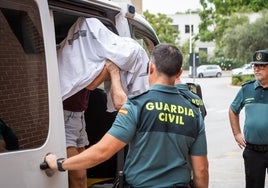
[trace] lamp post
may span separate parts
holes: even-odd
[[[192,62],[193,60],[192,65],[192,67],[190,66],[191,69],[190,70],[192,74],[193,78],[193,82],[195,83],[195,75],[196,77],[195,73],[196,75],[195,66],[195,53],[193,50],[193,55],[192,52],[192,19],[191,8],[190,10],[190,20],[189,18],[190,22],[189,28],[190,30],[190,41],[189,50],[190,56],[192,55]]]

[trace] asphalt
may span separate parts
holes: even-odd
[[[209,164],[209,188],[245,188],[245,180],[244,165],[244,161],[242,156],[243,150],[238,147],[236,147],[238,148],[232,151],[228,151],[216,157],[212,157],[208,156]],[[230,77],[231,75],[231,71],[223,71],[222,74],[223,77]],[[184,71],[182,77],[187,78],[188,78],[188,71]],[[268,173],[266,176],[266,181],[265,188],[268,188]]]

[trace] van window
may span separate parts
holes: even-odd
[[[79,17],[84,17],[86,18],[95,17],[89,13],[73,12],[69,10],[65,9],[66,10],[60,9],[62,10],[56,10],[52,9],[53,11],[54,23],[55,29],[56,43],[58,44],[62,42],[67,36],[68,32],[72,25],[76,22]],[[118,33],[113,23],[106,19],[97,18],[107,27],[107,28],[116,34],[118,34]]]
[[[34,1],[26,0],[15,0],[11,1],[7,0],[1,0],[0,3],[0,86],[0,117],[5,123],[11,127],[17,136],[19,143],[19,149],[27,149],[40,147],[46,140],[48,132],[48,124],[49,120],[48,113],[48,91],[46,69],[46,64],[44,52],[44,46],[42,34],[42,30],[38,8]]]
[[[153,30],[149,29],[150,28],[144,29],[147,27],[138,22],[133,19],[129,19],[128,21],[131,27],[131,32],[132,36],[146,51],[149,57],[155,45],[157,45],[159,42],[158,38],[156,38],[156,36]]]

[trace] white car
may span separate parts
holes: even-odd
[[[222,76],[222,70],[220,66],[218,65],[199,65],[201,66],[197,67],[196,74],[198,78],[207,77],[218,77]]]
[[[246,64],[241,67],[233,69],[232,70],[232,75],[241,75],[254,74],[252,64],[250,63],[248,64]]]

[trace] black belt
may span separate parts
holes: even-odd
[[[191,188],[191,187],[187,185],[183,186],[184,185],[180,186],[182,185],[172,185],[172,187],[170,188]],[[128,185],[124,185],[123,188],[134,188],[132,186]]]
[[[248,143],[246,144],[246,148],[247,148],[254,151],[259,152],[268,152],[268,145],[258,145]]]
[[[191,188],[191,186],[189,185],[172,185],[172,187],[170,188]],[[123,188],[134,188],[132,186],[128,185],[124,185]]]

